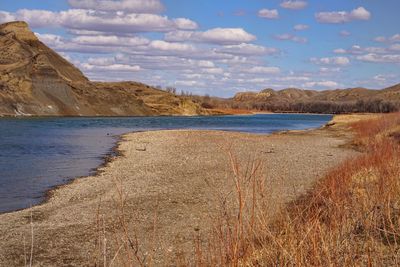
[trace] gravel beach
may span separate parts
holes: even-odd
[[[208,233],[211,226],[211,219],[218,211],[218,194],[233,194],[232,173],[228,151],[232,152],[243,167],[254,159],[261,160],[263,167],[262,171],[271,199],[271,215],[282,205],[304,193],[331,168],[357,152],[343,147],[349,137],[345,130],[327,128],[305,131],[294,131],[270,135],[258,135],[232,132],[179,130],[130,133],[124,136],[118,146],[121,155],[113,159],[100,169],[96,176],[81,178],[51,191],[49,199],[41,205],[24,210],[0,215],[0,266],[20,266],[30,260],[32,236],[33,231],[33,266],[94,266],[97,259],[106,246],[106,262],[111,263],[124,233],[138,240],[140,254],[151,256],[153,265],[158,266],[173,265],[171,259],[192,253],[194,236]],[[123,203],[123,219],[126,224],[121,231],[122,203]]]

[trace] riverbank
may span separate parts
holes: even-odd
[[[98,175],[75,180],[72,183],[53,190],[48,202],[26,210],[0,215],[0,265],[11,266],[24,264],[25,259],[30,257],[31,237],[33,228],[33,263],[37,265],[92,265],[104,261],[104,250],[108,264],[115,257],[118,261],[128,236],[131,241],[138,239],[138,254],[147,256],[148,261],[151,257],[156,265],[164,264],[180,255],[193,253],[193,238],[199,234],[207,234],[213,217],[219,212],[218,207],[221,195],[229,196],[233,186],[230,177],[232,173],[228,154],[228,150],[244,165],[254,159],[262,161],[266,184],[271,195],[271,214],[284,204],[303,194],[332,167],[357,152],[341,147],[349,138],[348,133],[339,127],[329,127],[324,129],[283,133],[266,136],[230,132],[181,130],[145,132],[129,134],[124,136],[118,147],[121,155],[100,169]]]
[[[323,178],[318,180],[309,192],[282,208],[274,217],[272,222],[265,223],[264,219],[270,217],[261,204],[268,204],[268,200],[262,194],[255,203],[256,209],[244,209],[241,216],[228,221],[229,225],[223,221],[223,229],[230,229],[235,234],[237,224],[241,226],[240,234],[233,238],[233,243],[223,236],[222,242],[215,243],[212,251],[202,245],[200,255],[195,260],[203,262],[202,266],[216,266],[225,265],[225,261],[234,266],[274,266],[278,263],[283,266],[398,266],[400,261],[399,255],[400,219],[399,207],[400,199],[400,113],[360,116],[345,116],[337,117],[329,124],[333,127],[347,126],[355,134],[348,146],[364,152],[354,157],[346,160],[328,172]],[[248,218],[258,218],[255,222],[245,220]],[[226,251],[223,246],[234,249]],[[256,196],[263,192],[257,189]],[[223,230],[230,237],[227,231]]]

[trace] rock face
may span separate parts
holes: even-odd
[[[42,43],[29,28],[25,22],[12,22],[0,25],[0,116],[30,115],[41,116],[119,116],[162,115],[194,115],[207,113],[190,99],[176,96],[140,83],[132,82],[110,83],[98,83],[89,81],[82,72],[62,57]]]

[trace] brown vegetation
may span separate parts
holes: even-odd
[[[291,88],[278,91],[270,89],[266,89],[259,92],[245,92],[236,94],[232,99],[225,99],[206,96],[202,97],[197,96],[193,97],[193,101],[198,103],[205,108],[254,110],[259,111],[282,112],[309,113],[327,113],[334,114],[357,113],[386,113],[398,111],[400,108],[400,84],[392,87],[380,90],[370,90],[362,88],[355,88],[340,90],[332,90],[320,91],[306,90]]]
[[[366,152],[361,155],[347,161],[333,170],[323,179],[305,196],[290,204],[273,219],[266,211],[265,205],[271,205],[258,172],[259,167],[256,163],[240,172],[240,166],[231,155],[237,195],[237,205],[234,210],[221,205],[221,216],[215,221],[213,234],[205,240],[196,242],[196,261],[198,266],[356,266],[364,265],[373,266],[398,266],[400,262],[400,149],[399,139],[400,114],[396,113],[351,123],[349,125],[355,132],[354,143]]]

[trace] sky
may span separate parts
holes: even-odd
[[[92,80],[105,81],[133,80],[155,86],[174,87],[179,91],[187,91],[196,94],[229,97],[240,91],[255,91],[267,88],[280,89],[291,87],[321,90],[352,87],[383,88],[400,82],[400,0],[394,0],[96,0],[28,0],[8,1],[0,0],[0,23],[18,20],[25,20],[41,41],[58,52],[80,69]]]

